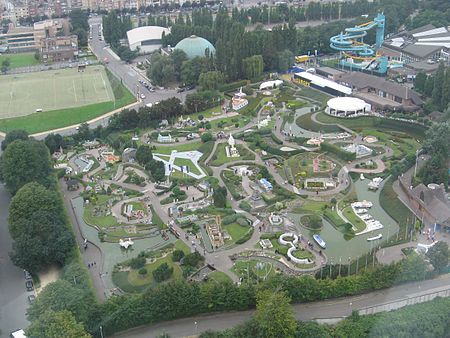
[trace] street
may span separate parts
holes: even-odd
[[[354,310],[404,299],[410,298],[428,290],[450,285],[450,273],[437,279],[400,285],[395,287],[365,294],[331,300],[293,305],[296,318],[302,321],[325,319],[339,319],[348,316]],[[252,309],[247,311],[233,312],[223,313],[187,318],[145,326],[123,332],[124,333],[114,335],[115,338],[152,338],[157,336],[162,333],[166,333],[173,337],[184,337],[194,335],[209,330],[219,331],[238,325],[250,319],[254,312]]]
[[[8,338],[10,332],[28,326],[28,322],[24,316],[29,305],[27,297],[30,293],[25,290],[25,280],[23,270],[13,265],[8,254],[12,246],[7,223],[9,202],[10,202],[10,196],[3,184],[0,184],[0,330],[1,328],[0,338]]]

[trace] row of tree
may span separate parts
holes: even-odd
[[[445,66],[441,61],[435,75],[427,75],[422,72],[418,73],[415,79],[414,86],[415,89],[430,99],[425,106],[426,112],[430,113],[434,110],[438,110],[443,111],[449,106],[450,102],[450,68]]]
[[[251,320],[234,328],[219,332],[208,331],[201,334],[199,338],[221,338],[254,337],[276,338],[281,337],[291,338],[295,337],[310,338],[345,337],[356,337],[360,338],[371,337],[443,337],[447,335],[450,330],[448,319],[450,315],[450,300],[438,298],[433,301],[406,307],[398,310],[380,314],[360,316],[355,310],[350,316],[333,326],[326,324],[319,324],[313,321],[309,322],[296,322],[293,310],[289,303],[290,299],[282,292],[258,294],[258,301],[255,314]]]

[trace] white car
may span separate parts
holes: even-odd
[[[142,100],[146,98],[146,96],[142,93],[141,92],[140,97]]]

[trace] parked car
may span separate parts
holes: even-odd
[[[25,284],[27,292],[28,291],[33,291],[34,289],[33,282],[31,280],[27,280]]]
[[[187,86],[186,89],[186,90],[190,91],[188,90],[192,90],[195,89],[195,85],[189,85],[191,86]]]
[[[35,295],[29,295],[28,298],[29,303],[32,304],[35,300],[36,299]]]
[[[146,98],[146,96],[142,93],[141,92],[140,96],[142,100]]]
[[[186,89],[183,87],[181,87],[177,89],[177,93],[180,93],[185,91]]]
[[[26,280],[32,280],[32,277],[27,270],[22,270],[24,271],[24,275]]]

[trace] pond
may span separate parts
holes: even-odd
[[[374,204],[368,213],[375,219],[378,220],[384,225],[383,229],[378,230],[354,237],[348,240],[344,238],[344,234],[338,230],[325,219],[323,221],[323,226],[320,232],[320,236],[326,243],[327,247],[324,251],[329,261],[336,263],[341,259],[343,263],[347,262],[349,257],[353,260],[357,257],[361,256],[370,251],[373,247],[378,246],[399,230],[398,225],[382,208],[379,202],[379,196],[384,181],[377,192],[369,191],[367,185],[370,180],[364,180],[362,181],[358,179],[354,184],[359,201],[365,200],[370,201]],[[313,241],[312,237],[314,233],[306,229],[299,225],[301,215],[292,213],[288,215],[292,219],[303,236]],[[367,238],[373,237],[381,233],[383,236],[382,240],[368,242]]]

